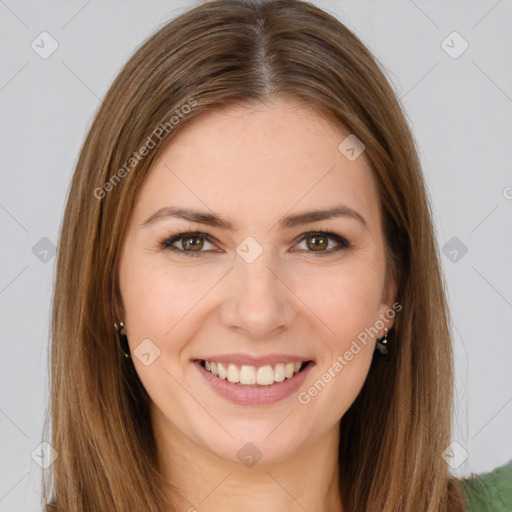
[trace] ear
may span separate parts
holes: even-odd
[[[111,309],[113,317],[112,321],[118,324],[125,321],[125,313],[119,288],[117,285],[111,294]]]
[[[384,324],[382,328],[380,336],[383,337],[386,331],[385,329],[389,330],[393,327],[396,314],[402,309],[402,305],[396,301],[397,289],[396,281],[393,279],[386,279],[386,284],[385,284],[379,309],[379,319]]]

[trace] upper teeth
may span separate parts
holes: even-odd
[[[302,366],[302,362],[290,363],[282,363],[276,364],[274,368],[270,365],[259,367],[244,365],[240,366],[235,364],[209,361],[204,361],[204,367],[214,375],[222,379],[226,379],[232,383],[239,383],[243,385],[270,385],[276,382],[281,382],[288,378],[292,378],[295,374],[299,372]]]

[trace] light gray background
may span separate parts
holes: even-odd
[[[318,0],[314,3],[336,15],[365,42],[381,62],[403,103],[417,140],[433,203],[438,242],[442,248],[455,236],[460,246],[448,245],[442,257],[452,315],[456,365],[456,410],[454,440],[467,450],[469,458],[452,472],[458,476],[487,471],[512,459],[510,435],[512,428],[512,274],[509,267],[512,260],[512,65],[511,0],[461,1],[392,0],[387,2]],[[0,284],[0,302],[2,339],[0,349],[0,511],[39,511],[39,467],[30,456],[42,440],[42,423],[47,394],[46,359],[49,314],[55,258],[41,251],[51,242],[56,243],[68,186],[80,147],[93,116],[111,82],[134,49],[166,21],[195,4],[189,1],[71,1],[65,2],[0,0],[1,54],[0,80],[1,166],[0,214],[2,240]],[[58,42],[58,48],[47,60],[40,57],[30,45],[45,30]],[[470,44],[467,50],[454,60],[440,45],[455,30]],[[461,41],[446,40],[454,52],[462,48]],[[455,458],[464,452],[456,445]],[[430,339],[418,339],[417,343],[430,343]],[[460,243],[468,249],[463,255]]]

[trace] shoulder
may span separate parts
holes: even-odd
[[[508,512],[512,511],[512,459],[506,464],[497,468],[490,472],[477,475],[472,474],[471,476],[460,480],[461,488],[468,508],[468,512]]]

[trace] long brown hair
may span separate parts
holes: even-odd
[[[51,394],[44,432],[59,456],[45,472],[43,482],[44,510],[68,512],[103,511],[174,511],[166,501],[165,482],[160,468],[148,410],[149,398],[130,361],[121,357],[113,323],[123,317],[117,276],[120,250],[137,194],[154,159],[178,131],[199,114],[228,105],[246,105],[279,96],[297,98],[346,127],[363,142],[377,182],[391,273],[397,284],[397,301],[403,306],[391,334],[389,361],[374,359],[362,391],[342,419],[339,453],[340,487],[346,512],[464,511],[462,494],[441,455],[449,443],[452,406],[453,364],[447,312],[428,200],[414,141],[394,93],[377,61],[359,39],[333,16],[301,0],[213,0],[183,13],[155,33],[135,52],[114,81],[96,115],[80,153],[70,189],[60,235],[52,317],[49,378]]]

